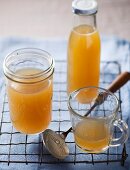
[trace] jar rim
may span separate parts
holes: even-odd
[[[3,64],[3,71],[5,76],[9,79],[16,82],[25,83],[30,84],[39,82],[47,79],[53,74],[54,70],[54,64],[55,64],[54,60],[51,56],[51,54],[44,50],[37,48],[22,48],[18,49],[8,54],[5,58]],[[39,72],[29,75],[21,75],[17,74],[9,68],[7,64],[9,62],[7,61],[11,59],[11,57],[17,57],[19,55],[23,55],[27,54],[25,55],[30,54],[36,55],[47,59],[50,64],[49,63],[49,67],[48,67],[44,70],[40,70]],[[38,81],[39,76],[40,78],[42,75],[43,79],[39,80]],[[29,82],[28,80],[30,79],[34,80],[33,82]],[[44,74],[45,75],[48,74],[48,76],[44,78]]]
[[[72,115],[73,114],[75,116],[76,116],[82,119],[88,119],[88,117],[86,116],[84,116],[80,114],[73,109],[71,105],[71,100],[77,95],[79,91],[87,89],[92,88],[98,89],[108,93],[109,94],[114,97],[114,98],[116,102],[116,106],[114,110],[113,114],[111,114],[103,118],[106,118],[114,116],[115,117],[114,113],[117,113],[119,109],[119,101],[116,95],[108,90],[104,88],[95,86],[88,86],[86,87],[80,88],[70,93],[68,97],[68,103],[67,101],[68,108]],[[100,117],[96,116],[98,117],[96,118],[102,118]]]

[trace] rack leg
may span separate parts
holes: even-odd
[[[122,151],[122,153],[121,166],[124,166],[125,162],[126,158],[127,160],[128,155],[126,151],[126,146],[125,143]]]

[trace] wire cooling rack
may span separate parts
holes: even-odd
[[[85,153],[78,149],[75,144],[72,132],[70,132],[66,139],[66,142],[69,148],[70,152],[69,156],[63,160],[57,159],[50,155],[50,154],[43,145],[42,138],[40,134],[36,135],[25,135],[18,132],[14,129],[10,121],[8,103],[3,80],[1,79],[2,83],[1,91],[1,95],[3,99],[1,112],[0,117],[0,162],[10,165],[12,163],[36,164],[55,164],[59,163],[66,164],[74,164],[83,163],[87,164],[104,163],[120,162],[123,167],[128,155],[126,151],[127,150],[125,145],[119,147],[109,148],[106,152],[99,154],[91,154]],[[52,121],[49,127],[54,130],[58,133],[62,133],[64,131],[68,130],[71,125],[70,120],[69,113],[67,107],[66,81],[66,61],[56,60],[56,68],[54,76],[54,84],[53,105],[52,115],[53,115]],[[101,62],[101,75],[100,86],[106,88],[112,81],[121,71],[120,65],[116,62]],[[121,94],[120,89],[116,94],[121,102]],[[118,129],[115,129],[115,135],[116,137],[121,134]],[[119,115],[122,120],[122,114],[121,105],[120,103]]]

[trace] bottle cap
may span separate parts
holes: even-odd
[[[97,12],[97,5],[98,7],[97,2],[96,0],[73,0],[72,5],[73,13],[81,15],[89,15],[93,14]]]

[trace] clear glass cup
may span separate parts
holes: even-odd
[[[13,52],[6,57],[3,64],[3,68],[6,79],[6,86],[9,105],[10,113],[11,120],[14,127],[19,131],[26,134],[32,134],[39,133],[45,130],[48,126],[51,120],[52,103],[53,87],[54,60],[48,52],[38,49],[30,48],[25,49],[20,49]]]
[[[72,125],[75,141],[76,145],[84,151],[91,153],[99,153],[104,151],[110,147],[118,146],[126,142],[126,141],[128,137],[128,126],[123,120],[119,119],[118,113],[119,103],[117,97],[112,93],[111,92],[99,87],[84,87],[86,88],[81,88],[71,93],[70,93],[68,101],[68,108],[69,108]],[[114,127],[118,127],[121,132],[121,137],[117,138],[114,138]],[[98,103],[94,109],[87,115],[89,116],[84,116],[88,111],[93,106],[96,101]]]

